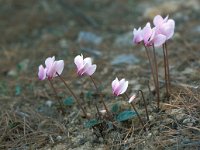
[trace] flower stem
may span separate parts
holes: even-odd
[[[130,103],[136,114],[140,122],[144,128],[145,128],[144,124],[140,116],[133,103],[132,101],[131,103]],[[127,94],[126,92],[125,95],[127,98],[128,100],[129,98]]]
[[[154,64],[155,68],[156,82],[157,85],[156,86],[157,102],[157,108],[159,111],[160,97],[159,85],[158,74],[158,68],[156,56],[154,44],[153,46],[153,50]]]
[[[53,89],[55,95],[57,99],[61,109],[63,115],[64,113],[65,115],[65,112],[59,97],[55,88],[51,80],[48,80],[52,89]]]
[[[148,49],[145,45],[144,43],[144,45],[147,55],[150,65],[151,71],[153,78],[155,88],[156,90],[156,84],[157,86],[155,76],[154,69],[151,59],[150,54]]]
[[[75,99],[78,105],[81,109],[86,118],[88,119],[88,118],[87,114],[82,106],[79,101],[77,97],[73,91],[71,89],[64,79],[57,73],[56,73],[61,80],[69,91]]]
[[[168,75],[167,71],[168,73],[167,68],[167,63],[166,58],[167,60],[166,55],[165,45],[164,43],[162,47],[163,47],[164,64],[165,76],[165,80],[166,94],[168,98],[169,92],[169,86]]]
[[[142,96],[143,101],[145,106],[146,115],[147,117],[147,121],[149,121],[149,117],[147,107],[146,101],[144,97],[143,91],[142,90],[138,90],[138,92],[140,92]]]
[[[166,55],[166,62],[167,70],[168,84],[168,88],[170,92],[170,84],[171,86],[170,77],[169,67],[168,56],[168,52],[167,43],[165,41],[165,45],[164,43],[165,47]]]
[[[108,109],[103,99],[103,96],[101,92],[99,91],[97,86],[92,76],[90,76],[90,78],[92,81],[96,89],[97,93],[101,94],[100,95],[100,100],[102,104],[103,104],[105,109],[107,113],[109,113]]]

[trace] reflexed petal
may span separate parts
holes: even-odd
[[[47,68],[50,67],[51,67],[51,66],[55,60],[55,56],[51,57],[49,57],[45,60],[45,64]]]
[[[123,89],[124,83],[125,83],[125,79],[121,79],[118,84],[118,85],[115,90],[115,94],[116,96],[120,95]]]
[[[56,76],[56,68],[57,64],[56,66],[57,62],[55,62],[50,66],[52,67],[48,67],[47,70],[47,74],[48,78],[52,78]]]
[[[165,43],[166,39],[167,39],[165,35],[159,34],[158,35],[157,34],[153,40],[153,43],[155,47],[158,47]]]
[[[117,77],[116,78],[116,79],[112,81],[112,89],[114,89],[114,91],[119,84],[119,81]]]
[[[133,33],[133,43],[138,44],[143,40],[141,27],[139,28],[138,29],[138,30],[134,28]]]
[[[158,15],[154,17],[153,22],[154,25],[157,26],[161,25],[163,23],[163,19],[162,16]]]
[[[88,57],[83,60],[85,65],[85,63],[86,63],[90,65],[92,65],[92,59],[89,57]]]
[[[42,67],[44,66],[42,65],[39,66],[39,70],[38,74],[39,80],[43,80],[46,79],[46,70],[47,72],[46,68]]]
[[[74,58],[74,62],[76,65],[78,70],[82,68],[83,66],[83,55],[79,55]]]
[[[143,39],[145,44],[147,44],[152,34],[152,30],[150,24],[151,23],[147,23],[145,27],[143,28],[142,33]]]
[[[127,81],[123,83],[121,87],[120,94],[121,94],[125,93],[128,87],[128,81]]]
[[[90,76],[94,73],[96,69],[96,65],[93,65],[89,66],[85,72],[86,74]]]
[[[165,32],[164,30],[166,37],[167,35],[167,39],[169,39],[173,36],[174,32],[175,25],[175,21],[171,19],[169,19],[167,23],[165,24],[167,24],[165,30],[164,28]]]
[[[85,65],[84,63],[84,66],[78,70],[78,75],[80,76],[84,75],[84,74],[88,68],[89,66],[90,65],[86,63]]]
[[[119,96],[116,94],[116,90],[119,85],[119,81],[117,77],[113,82],[112,80],[112,91],[114,95]]]
[[[62,72],[64,68],[64,61],[62,60],[58,60],[60,61],[56,61],[56,72],[60,75]]]

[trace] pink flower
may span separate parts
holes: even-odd
[[[40,80],[45,80],[46,79],[46,75],[47,69],[42,66],[44,65],[40,65],[39,68],[38,76]]]
[[[155,16],[153,22],[155,26],[156,30],[157,35],[158,34],[161,34],[166,36],[166,40],[170,39],[173,35],[174,33],[175,25],[175,21],[172,19],[168,19],[168,16],[163,19],[160,15],[156,15],[158,16]]]
[[[136,94],[133,94],[130,98],[128,102],[131,103],[135,100],[136,96]]]
[[[38,76],[40,80],[42,80],[47,79],[45,78],[51,79],[57,76],[57,72],[60,75],[62,72],[64,68],[64,62],[63,60],[55,61],[55,56],[51,57],[48,57],[45,61],[45,66],[46,66],[44,69],[43,65],[40,65],[39,68]]]
[[[128,81],[124,81],[126,80],[124,78],[119,81],[117,77],[113,82],[112,80],[112,90],[114,95],[117,96],[121,95],[121,94],[125,93],[126,89],[127,91],[128,85]]]
[[[145,46],[150,46],[154,45],[156,47],[161,46],[164,42],[165,44],[166,38],[166,36],[156,32],[156,28],[155,27],[153,28],[152,29],[150,23],[147,23],[145,27],[143,28],[142,33],[143,38]]]
[[[133,33],[133,43],[138,44],[143,40],[141,27],[139,28],[138,29],[138,30],[134,28]]]
[[[77,56],[74,58],[74,63],[76,64],[77,70],[77,74],[80,76],[87,75],[91,76],[95,71],[96,69],[96,65],[94,64],[92,64],[92,59],[89,57],[88,57],[84,59],[83,60],[83,56],[82,54]]]

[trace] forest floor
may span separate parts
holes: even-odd
[[[200,58],[200,6],[200,2],[196,0],[172,0],[168,1],[156,0],[149,1],[145,0],[118,0],[114,1],[108,0],[95,1],[85,0],[55,0],[51,1],[43,0],[0,0],[0,120],[0,149],[18,150],[23,149],[51,149],[60,150],[64,149],[85,150],[134,149],[159,150],[200,149]],[[91,129],[84,126],[86,119],[75,103],[64,105],[66,111],[64,116],[57,111],[58,106],[56,98],[47,81],[39,81],[37,75],[39,65],[43,64],[47,57],[54,56],[65,61],[65,66],[62,76],[67,81],[78,97],[83,99],[82,103],[91,117],[96,117],[95,103],[101,111],[104,107],[99,102],[99,96],[88,77],[77,77],[73,58],[81,53],[85,56],[92,57],[97,69],[93,76],[95,80],[102,89],[103,97],[109,109],[119,112],[131,108],[126,100],[121,97],[117,98],[112,95],[111,82],[116,78],[125,78],[129,81],[128,96],[140,89],[143,90],[145,98],[148,102],[148,109],[150,117],[150,121],[146,123],[144,106],[142,102],[137,102],[136,107],[146,124],[146,130],[142,129],[137,117],[121,123],[111,121],[115,127],[108,127],[103,123]],[[132,34],[133,28],[143,27],[148,21],[152,22],[153,17],[158,14],[167,15],[176,21],[175,33],[172,40],[168,42],[171,85],[171,95],[169,100],[165,99],[163,56],[161,49],[156,49],[158,64],[161,95],[161,108],[160,112],[155,111],[156,102],[155,93],[147,57],[143,46],[132,45]],[[65,103],[71,96],[58,77],[53,82],[59,94],[60,99]],[[152,91],[148,91],[148,82]]]

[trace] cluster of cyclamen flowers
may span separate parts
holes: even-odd
[[[160,87],[159,86],[158,73],[158,69],[156,56],[155,47],[159,47],[162,46],[163,50],[164,65],[165,75],[165,81],[166,93],[167,99],[169,98],[170,94],[170,78],[169,69],[168,56],[167,41],[173,36],[175,27],[175,21],[172,19],[168,19],[168,16],[164,18],[163,18],[159,15],[158,15],[154,17],[153,22],[154,26],[155,27],[151,28],[151,24],[148,22],[144,28],[142,30],[141,27],[133,30],[133,43],[138,44],[142,43],[145,48],[149,61],[153,78],[154,83],[156,91],[157,99],[157,107],[159,110],[160,96],[159,92]]]
[[[136,44],[138,44],[142,42],[143,40],[144,45],[147,46],[152,46],[154,45],[156,47],[160,46],[163,44],[173,36],[174,32],[175,24],[174,20],[170,19],[168,19],[168,16],[164,18],[163,18],[159,15],[158,15],[154,17],[153,22],[153,23],[155,27],[151,28],[151,24],[148,22],[144,28],[142,30],[140,26],[138,29],[134,29],[133,34],[134,35],[133,42]]]
[[[75,99],[77,103],[83,112],[85,116],[85,117],[89,119],[85,110],[80,103],[80,102],[77,97],[71,89],[67,83],[61,76],[61,74],[64,68],[64,62],[65,61],[61,60],[56,61],[54,56],[52,57],[50,57],[45,60],[45,67],[42,65],[39,66],[38,76],[40,80],[44,80],[47,79],[50,83],[51,87],[52,87],[55,93],[56,96],[57,94],[55,89],[51,80],[55,77],[60,77],[60,78],[63,82],[69,91]],[[83,56],[84,55],[79,55],[74,58],[74,62],[76,66],[76,71],[78,76],[89,76],[94,84],[95,87],[98,93],[98,88],[92,76],[96,70],[96,64],[92,64],[92,59],[89,57],[88,57],[84,59]],[[112,91],[115,96],[117,96],[121,95],[125,93],[128,87],[128,80],[127,82],[124,78],[120,80],[119,81],[117,77],[116,79],[112,81]],[[132,102],[136,98],[133,96],[129,99],[128,95],[126,94],[125,94],[129,100],[129,102],[132,106],[138,117],[142,125],[144,126],[144,124],[141,119],[137,111]],[[102,102],[104,106],[104,110],[103,111],[99,111],[98,107],[97,109],[99,115],[101,112],[105,112],[108,114],[110,113],[103,99],[101,97],[101,102]],[[59,99],[57,95],[58,100],[59,103],[63,113],[65,112],[61,102],[60,103]]]
[[[133,34],[134,35],[133,40],[134,43],[137,44],[143,43],[148,57],[155,86],[157,97],[157,105],[159,109],[160,96],[159,98],[159,89],[158,70],[156,57],[155,52],[155,48],[162,45],[163,47],[164,61],[165,75],[166,89],[166,93],[169,94],[169,84],[170,86],[169,71],[168,56],[166,42],[173,36],[174,32],[175,24],[174,20],[168,19],[168,15],[164,20],[160,15],[154,17],[153,23],[156,27],[151,28],[149,21],[143,29],[139,28],[140,29],[134,29]],[[54,56],[46,59],[45,62],[45,67],[42,65],[39,66],[38,76],[41,81],[47,79],[50,83],[51,86],[54,91],[55,95],[56,95],[63,114],[65,111],[54,87],[52,80],[55,77],[59,77],[69,91],[75,99],[78,105],[84,113],[85,117],[89,119],[85,110],[80,103],[79,99],[71,89],[66,81],[62,77],[61,75],[64,68],[64,61],[60,60],[56,61]],[[109,115],[111,115],[103,99],[101,92],[92,76],[96,70],[97,67],[96,64],[92,64],[92,60],[90,57],[84,58],[82,54],[74,57],[74,62],[76,66],[76,72],[78,76],[89,76],[95,87],[97,91],[100,95],[100,100],[104,107],[104,111],[100,111],[96,104],[95,106],[97,110],[98,114],[105,112]],[[117,96],[124,94],[129,101],[142,125],[144,126],[144,124],[134,105],[134,100],[137,95],[134,95],[129,98],[128,93],[127,95],[126,91],[128,87],[128,82],[124,78],[120,80],[117,78],[111,82],[112,89],[112,93]],[[144,97],[142,90],[138,90],[138,94],[141,93],[145,106],[146,115],[148,121],[149,119],[146,103]],[[152,46],[152,51],[151,49]]]

